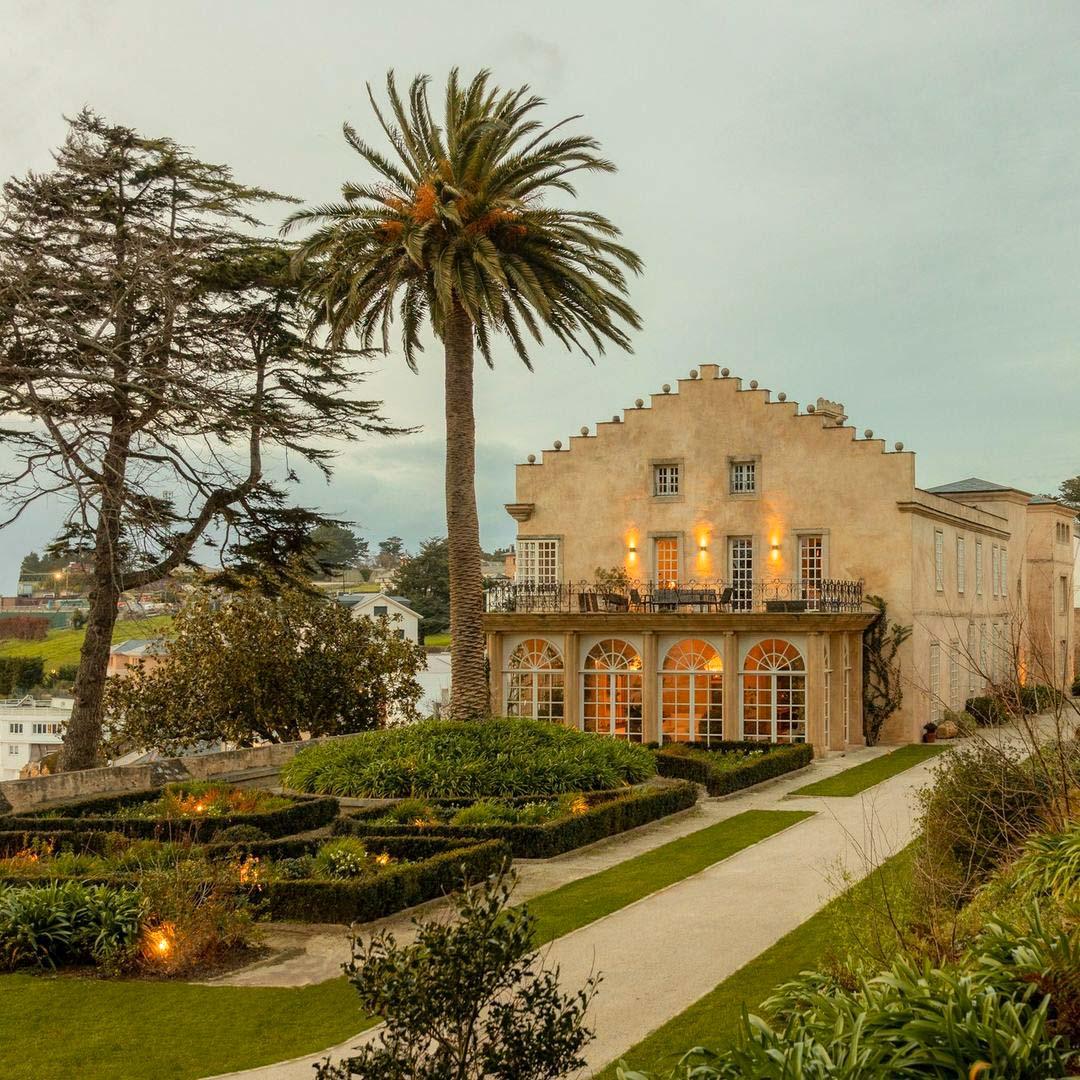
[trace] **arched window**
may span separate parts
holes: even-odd
[[[749,740],[785,743],[806,741],[806,680],[804,659],[798,649],[788,641],[774,638],[761,641],[750,649],[744,662],[742,674],[742,736]]]
[[[585,731],[615,736],[635,742],[642,741],[642,686],[641,659],[636,649],[628,642],[618,639],[606,639],[597,643],[586,656],[582,675],[583,695],[583,727]]]
[[[673,645],[665,657],[660,675],[661,721],[662,742],[697,741],[707,743],[722,740],[723,667],[720,655],[709,643],[698,639],[688,639]]]
[[[564,675],[562,655],[550,642],[540,638],[531,638],[520,643],[511,653],[504,671],[506,715],[531,717],[535,719],[562,722],[564,713]]]

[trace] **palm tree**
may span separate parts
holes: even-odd
[[[311,224],[315,230],[302,242],[296,259],[315,275],[311,295],[336,343],[353,333],[363,345],[389,351],[391,325],[399,321],[405,361],[415,372],[425,320],[444,350],[446,449],[445,490],[449,547],[452,687],[449,714],[464,719],[488,714],[479,534],[475,494],[474,347],[491,366],[493,335],[502,332],[531,371],[527,337],[542,343],[544,330],[593,361],[609,342],[631,351],[626,329],[641,325],[628,301],[624,268],[640,273],[641,259],[618,242],[619,230],[600,214],[550,205],[550,195],[577,196],[569,178],[575,171],[614,172],[614,164],[598,156],[599,143],[589,136],[561,134],[573,116],[545,127],[535,116],[544,103],[525,86],[507,92],[490,84],[490,72],[482,71],[464,87],[455,69],[448,77],[442,126],[437,125],[428,101],[428,76],[414,78],[405,105],[389,72],[386,87],[391,116],[383,114],[369,84],[367,95],[392,152],[382,153],[345,124],[345,139],[377,175],[374,183],[344,183],[343,201],[292,214],[285,228]]]

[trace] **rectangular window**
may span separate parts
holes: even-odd
[[[1069,608],[1069,580],[1067,575],[1062,575],[1059,579],[1059,613],[1067,616]]]
[[[852,671],[850,641],[846,633],[843,638],[842,657],[843,697],[843,726],[845,747],[850,743],[851,711],[851,693]]]
[[[961,536],[956,536],[956,585],[958,595],[964,595],[966,588],[966,543],[965,538]]]
[[[752,493],[756,491],[756,461],[738,461],[731,464],[730,481],[730,491],[735,494]]]
[[[23,725],[20,721],[16,723],[9,723],[9,734],[23,734]]]
[[[654,558],[655,558],[656,581],[659,586],[670,588],[678,585],[680,579],[679,566],[679,542],[677,537],[660,537],[655,540]]]
[[[940,678],[940,644],[935,641],[930,643],[929,664],[929,680],[930,710],[929,719],[936,723],[941,719]]]
[[[673,496],[680,494],[680,466],[676,464],[662,464],[653,466],[653,496]]]
[[[801,592],[801,598],[814,602],[820,598],[821,586],[824,575],[824,552],[823,537],[819,535],[799,535],[799,569]]]
[[[942,530],[935,530],[934,539],[934,558],[935,580],[935,588],[937,592],[944,592],[944,535]]]
[[[992,627],[992,644],[993,652],[991,664],[992,678],[995,683],[1000,683],[1002,678],[1003,664],[1003,649],[1001,628],[999,623],[994,623]]]
[[[995,544],[992,548],[992,596],[997,597],[1000,593],[1000,550]]]
[[[981,540],[977,539],[975,542],[975,591],[977,596],[983,595],[983,576],[984,572],[983,561],[983,545]]]
[[[9,756],[18,756],[20,750],[19,746],[10,743],[9,748]]]
[[[980,689],[985,689],[989,675],[989,650],[987,625],[984,623],[979,626],[979,679]]]
[[[376,616],[386,616],[388,613],[388,607],[385,605],[374,605],[373,611]]]
[[[1008,565],[1008,554],[1007,549],[1003,547],[1000,551],[1000,572],[1001,576],[1000,589],[1000,593],[1003,598],[1008,598],[1009,594]]]
[[[977,683],[976,678],[976,670],[978,666],[976,647],[976,629],[974,623],[969,622],[967,629],[967,665],[969,673],[968,686],[968,696],[975,695]]]
[[[732,610],[750,610],[753,605],[753,542],[751,537],[730,537],[729,542],[729,586],[733,589],[731,601]]]
[[[560,571],[559,560],[559,541],[555,539],[531,539],[517,541],[516,580],[521,583],[530,584],[558,584]]]
[[[956,711],[961,705],[959,694],[960,682],[959,674],[960,662],[960,645],[959,640],[953,640],[950,647],[949,665],[949,707]]]
[[[829,635],[824,635],[824,643],[823,726],[824,746],[829,749],[831,743],[831,686],[832,678],[831,639]]]

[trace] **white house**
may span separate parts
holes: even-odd
[[[421,616],[410,605],[406,598],[382,593],[368,593],[341,593],[337,598],[339,602],[351,607],[353,618],[365,618],[374,619],[385,616],[398,637],[421,643],[420,630]]]
[[[21,699],[11,699],[0,703],[0,780],[18,779],[22,768],[32,762],[39,761],[62,746],[64,727],[70,716],[73,703],[71,698],[36,699],[28,696]]]

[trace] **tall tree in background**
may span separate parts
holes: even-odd
[[[395,592],[408,599],[411,605],[423,618],[422,635],[444,633],[450,625],[450,582],[448,542],[446,538],[432,538],[422,542],[418,554],[405,560],[394,575],[393,586]]]
[[[322,524],[313,529],[309,536],[311,547],[310,559],[315,563],[316,572],[333,573],[358,566],[367,558],[369,542],[362,539],[349,529],[339,524]]]
[[[446,515],[450,556],[452,688],[449,714],[460,719],[486,715],[490,709],[485,669],[479,531],[475,496],[474,347],[492,364],[492,336],[505,333],[522,362],[531,367],[526,337],[541,343],[545,329],[569,349],[577,348],[592,361],[611,342],[629,351],[631,342],[620,323],[637,328],[640,319],[626,300],[625,268],[639,272],[640,258],[617,241],[618,230],[601,214],[552,205],[551,196],[576,196],[569,177],[577,171],[612,172],[615,165],[597,155],[598,142],[589,136],[560,133],[573,116],[545,127],[536,115],[544,102],[524,87],[506,92],[492,85],[485,70],[463,86],[455,69],[448,78],[441,127],[429,107],[426,75],[413,80],[405,103],[390,72],[387,78],[390,117],[381,110],[369,85],[369,100],[391,151],[386,155],[345,125],[346,140],[375,173],[374,182],[345,183],[342,201],[293,214],[288,225],[314,225],[316,230],[302,243],[298,263],[312,268],[313,290],[336,343],[355,333],[364,348],[376,343],[389,351],[391,323],[400,322],[405,361],[415,370],[425,321],[443,346],[446,437]]]
[[[1077,511],[1078,519],[1080,519],[1080,475],[1066,480],[1060,484],[1058,498],[1067,505]]]
[[[36,500],[52,495],[69,508],[68,537],[92,547],[90,613],[60,766],[70,769],[99,764],[103,689],[118,599],[123,591],[143,587],[189,560],[195,545],[212,530],[226,550],[239,548],[265,567],[303,550],[321,516],[287,504],[267,456],[281,450],[329,474],[331,455],[326,439],[352,438],[362,431],[388,431],[375,403],[352,398],[358,376],[348,354],[310,343],[285,247],[253,238],[253,206],[281,197],[234,182],[227,168],[202,162],[167,138],[146,138],[85,111],[72,120],[52,171],[7,181],[0,206],[0,412],[24,419],[0,431],[0,443],[13,451],[17,464],[0,482],[13,521]]]
[[[404,541],[399,536],[391,536],[379,542],[379,554],[378,559],[379,565],[385,568],[392,568],[398,566],[406,555]]]

